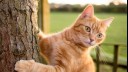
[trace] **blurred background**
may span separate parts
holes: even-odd
[[[43,31],[47,33],[51,33],[58,32],[69,26],[74,22],[77,17],[83,10],[87,5],[88,4],[93,4],[94,8],[95,14],[97,17],[102,19],[110,17],[116,17],[107,31],[107,37],[105,41],[100,46],[93,50],[91,54],[95,62],[96,62],[97,72],[127,72],[127,34],[127,0],[40,0],[39,5],[39,10],[38,15],[39,19],[39,27],[42,28]]]

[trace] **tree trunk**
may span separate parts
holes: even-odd
[[[38,4],[37,0],[0,0],[0,72],[14,72],[14,68],[16,61],[18,61],[22,59],[26,60],[30,59],[34,59],[34,60],[39,62],[40,60],[40,56],[38,52],[38,48],[35,35],[34,32],[35,31],[34,26],[37,25],[37,8]]]

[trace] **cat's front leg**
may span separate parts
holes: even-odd
[[[15,70],[19,72],[31,72],[32,69],[35,63],[35,61],[33,60],[21,60],[17,62],[16,62],[15,66]]]
[[[15,70],[19,72],[65,72],[64,69],[59,66],[46,65],[39,63],[38,63],[33,60],[21,60],[17,62],[15,66]]]

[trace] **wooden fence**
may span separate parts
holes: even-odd
[[[49,29],[50,25],[49,27],[50,23],[50,8],[48,2],[48,0],[39,0],[39,3],[38,8],[39,6],[38,11],[38,25],[43,32],[47,34],[49,31]]]
[[[117,68],[119,67],[122,68],[127,69],[127,65],[119,64],[118,63],[118,59],[119,55],[118,57],[119,48],[122,47],[127,47],[127,45],[123,44],[116,44],[108,43],[104,43],[96,47],[96,59],[93,60],[96,62],[97,71],[95,72],[100,72],[100,64],[105,64],[109,65],[113,67],[113,71],[111,72],[117,72]],[[114,50],[113,55],[114,55],[113,60],[113,62],[109,62],[109,61],[104,63],[104,61],[100,60],[100,49],[98,48],[102,45],[113,46]]]

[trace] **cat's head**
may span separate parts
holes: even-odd
[[[72,28],[77,36],[75,36],[77,40],[76,39],[76,43],[78,40],[79,45],[81,45],[87,47],[88,47],[100,44],[101,43],[102,43],[106,36],[106,33],[105,33],[107,29],[110,25],[114,18],[112,17],[105,19],[99,19],[95,16],[94,15],[94,9],[92,5],[88,5],[80,15],[77,19],[73,26],[72,27]]]

